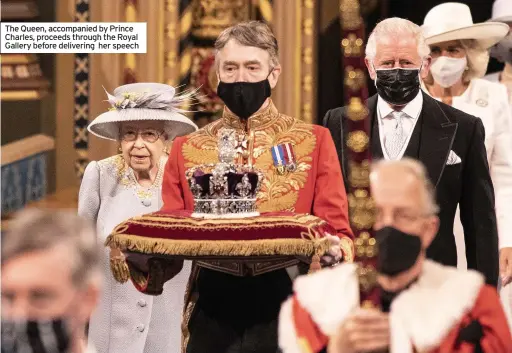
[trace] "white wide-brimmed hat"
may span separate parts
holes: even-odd
[[[130,121],[134,122],[141,121],[164,121],[164,130],[170,140],[178,136],[185,135],[197,130],[197,126],[188,118],[180,113],[185,112],[178,107],[186,100],[192,97],[193,92],[188,92],[181,95],[176,95],[174,87],[165,84],[153,83],[134,83],[121,86],[115,89],[112,95],[107,92],[108,101],[112,106],[110,110],[100,115],[89,124],[88,131],[99,137],[111,140],[119,140],[120,123]]]
[[[512,23],[512,1],[510,0],[495,0],[493,6],[492,13],[492,17],[489,21],[501,22],[508,23]]]
[[[497,43],[506,36],[509,31],[508,25],[500,22],[487,22],[474,24],[470,9],[467,5],[461,3],[451,2],[447,2],[434,7],[426,14],[422,28],[425,37],[427,45],[455,40],[473,39],[477,41],[479,47],[483,49],[488,49]]]

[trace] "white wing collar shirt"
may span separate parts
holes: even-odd
[[[377,106],[380,140],[385,160],[398,160],[402,158],[407,147],[422,109],[423,101],[423,96],[421,90],[416,97],[410,102],[400,111],[394,111],[387,102],[383,100],[379,95],[378,99]]]

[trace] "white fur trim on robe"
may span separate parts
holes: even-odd
[[[426,260],[419,280],[408,289],[402,292],[392,303],[390,315],[391,337],[390,353],[412,353],[414,347],[419,351],[429,351],[439,346],[442,341],[467,313],[471,311],[484,283],[483,277],[475,271],[462,271]],[[335,268],[323,270],[311,275],[299,277],[294,286],[296,297],[302,307],[307,310],[322,332],[329,337],[335,334],[340,325],[355,308],[359,307],[359,291],[355,264],[343,264]],[[281,311],[280,334],[279,341],[284,353],[295,353],[301,350],[287,350],[293,337],[285,335],[284,331],[293,327],[293,334],[296,338],[290,300]]]

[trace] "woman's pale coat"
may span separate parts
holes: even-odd
[[[165,284],[163,294],[159,296],[150,296],[138,292],[130,281],[122,285],[115,281],[111,273],[107,248],[104,266],[105,280],[100,302],[90,321],[89,330],[89,343],[94,345],[98,353],[176,353],[181,351],[181,322],[186,284],[190,273],[190,262],[185,262],[183,269],[175,278]],[[167,158],[162,157],[154,184],[148,188],[140,186],[136,180],[132,169],[127,167],[121,155],[117,155],[98,162],[91,162],[86,168],[79,194],[79,214],[95,222],[100,242],[104,242],[106,238],[117,225],[129,218],[159,210],[162,206],[161,189],[164,166]]]

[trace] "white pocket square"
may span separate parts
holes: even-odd
[[[453,165],[461,163],[461,158],[452,150],[451,150],[448,157],[446,164],[447,165]]]

